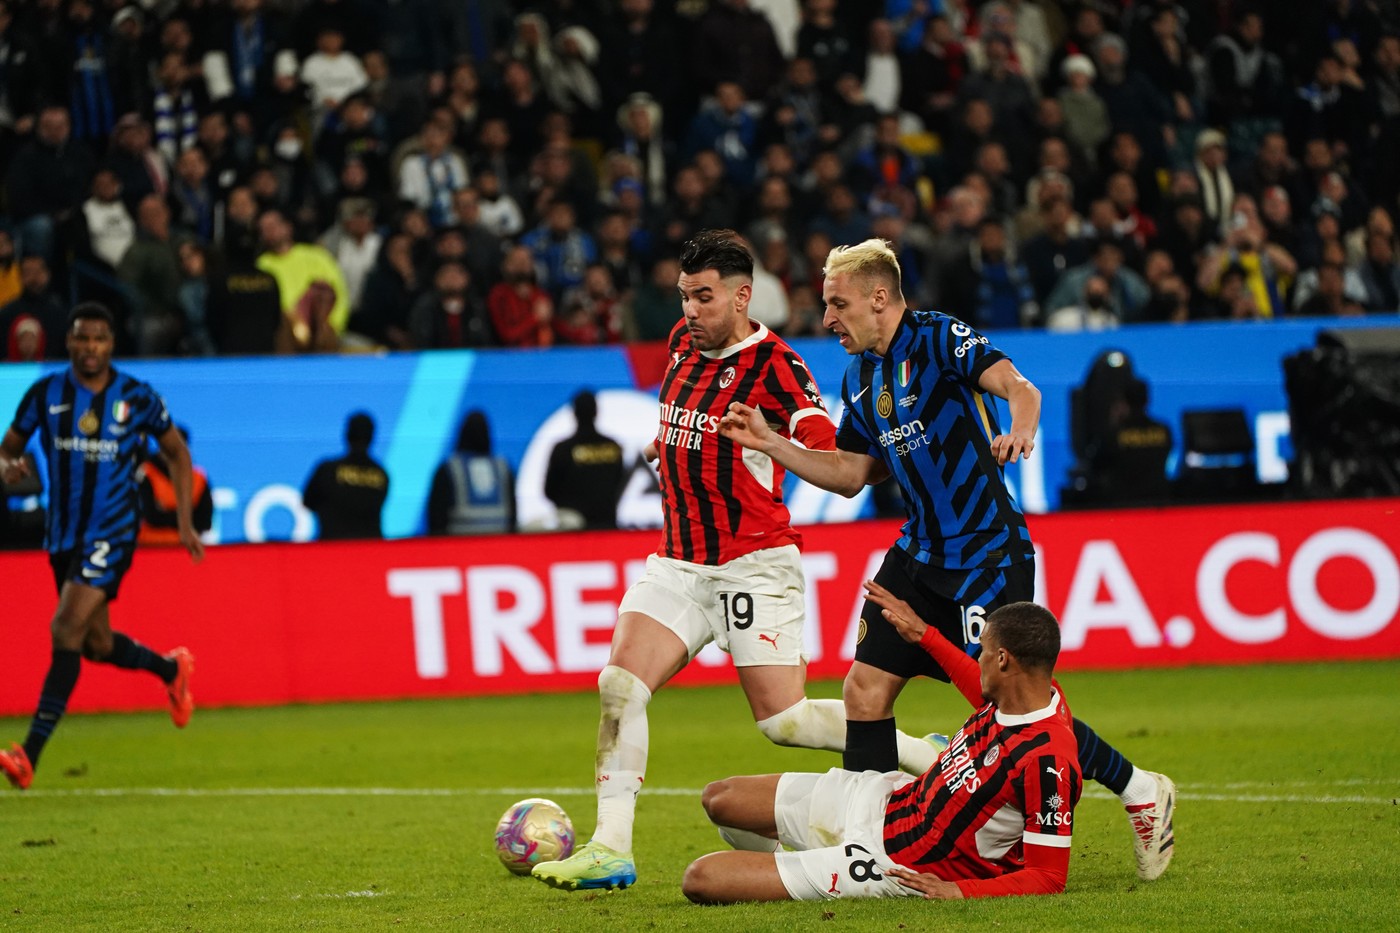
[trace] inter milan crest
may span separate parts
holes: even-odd
[[[88,436],[96,435],[100,427],[100,420],[95,412],[88,409],[79,419],[77,424],[79,431]]]
[[[733,383],[736,376],[736,367],[730,366],[723,371],[719,380],[720,387],[727,389]]]
[[[887,418],[891,415],[894,403],[892,395],[888,387],[883,387],[876,399],[876,412],[882,418]]]

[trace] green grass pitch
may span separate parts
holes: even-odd
[[[506,873],[492,853],[493,824],[513,800],[542,793],[566,807],[584,839],[593,825],[592,772],[597,698],[586,694],[199,711],[186,732],[176,732],[163,715],[74,715],[65,720],[29,793],[0,789],[0,930],[352,930],[655,931],[862,930],[1380,930],[1400,927],[1400,661],[1067,674],[1062,682],[1075,712],[1140,764],[1172,774],[1180,790],[1177,857],[1163,880],[1141,885],[1133,870],[1128,825],[1117,802],[1092,788],[1078,810],[1069,892],[1060,897],[961,902],[883,901],[692,907],[678,885],[687,862],[722,845],[698,805],[704,782],[735,773],[824,769],[838,763],[833,754],[773,747],[758,735],[738,687],[661,690],[651,707],[651,762],[637,824],[638,885],[625,892],[570,895]],[[968,711],[951,687],[919,682],[900,699],[901,723],[911,731],[952,731]],[[22,738],[25,720],[0,720],[0,739]],[[838,696],[839,683],[812,684],[813,696]]]

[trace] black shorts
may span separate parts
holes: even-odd
[[[50,553],[50,563],[56,587],[60,595],[66,582],[72,582],[94,587],[103,591],[109,602],[116,599],[124,575],[129,570],[135,550],[135,540],[85,542],[83,547]]]
[[[925,623],[938,629],[952,643],[966,648],[979,644],[982,619],[993,610],[1009,603],[1032,600],[1034,593],[1034,559],[1030,559],[1005,568],[949,570],[920,563],[898,546],[890,548],[874,580],[908,603]],[[882,615],[880,607],[867,600],[863,607],[854,659],[905,679],[922,675],[946,682],[950,679],[921,646],[906,642]]]

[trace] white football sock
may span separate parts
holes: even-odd
[[[811,748],[839,752],[844,750],[846,729],[844,705],[839,699],[804,699],[778,714],[756,723],[761,733],[771,741],[782,746]]]
[[[595,773],[598,810],[597,827],[592,838],[602,844],[619,852],[630,853],[637,795],[641,788],[647,761],[649,741],[647,711],[651,693],[642,681],[629,671],[609,664],[601,671],[598,679],[601,711]]]
[[[900,770],[912,775],[918,776],[923,774],[933,766],[940,751],[929,743],[920,738],[916,738],[898,730],[896,734],[898,757]]]
[[[776,745],[811,748],[843,753],[845,746],[846,723],[844,705],[841,700],[805,698],[793,706],[771,717],[757,722],[758,729]],[[900,770],[915,775],[921,775],[934,765],[939,751],[926,741],[898,731],[896,735]]]
[[[718,826],[719,835],[732,848],[738,850],[760,852],[773,852],[782,851],[778,841],[748,830],[724,826]]]
[[[1133,773],[1123,793],[1119,795],[1125,807],[1129,807],[1155,803],[1158,789],[1157,784],[1151,774],[1140,768],[1134,767]]]

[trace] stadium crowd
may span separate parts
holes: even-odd
[[[0,335],[6,361],[62,356],[65,311],[75,300],[100,299],[118,312],[120,351],[147,356],[604,343],[664,338],[678,315],[676,251],[699,228],[730,227],[743,233],[760,263],[751,315],[786,336],[821,333],[821,267],[830,248],[878,235],[895,246],[911,307],[943,309],[981,328],[1102,329],[1135,322],[1367,313],[1400,309],[1395,216],[1400,180],[1400,12],[1394,2],[1339,0],[1280,5],[1227,0],[884,0],[615,0],[611,2],[472,0],[0,0]]]

